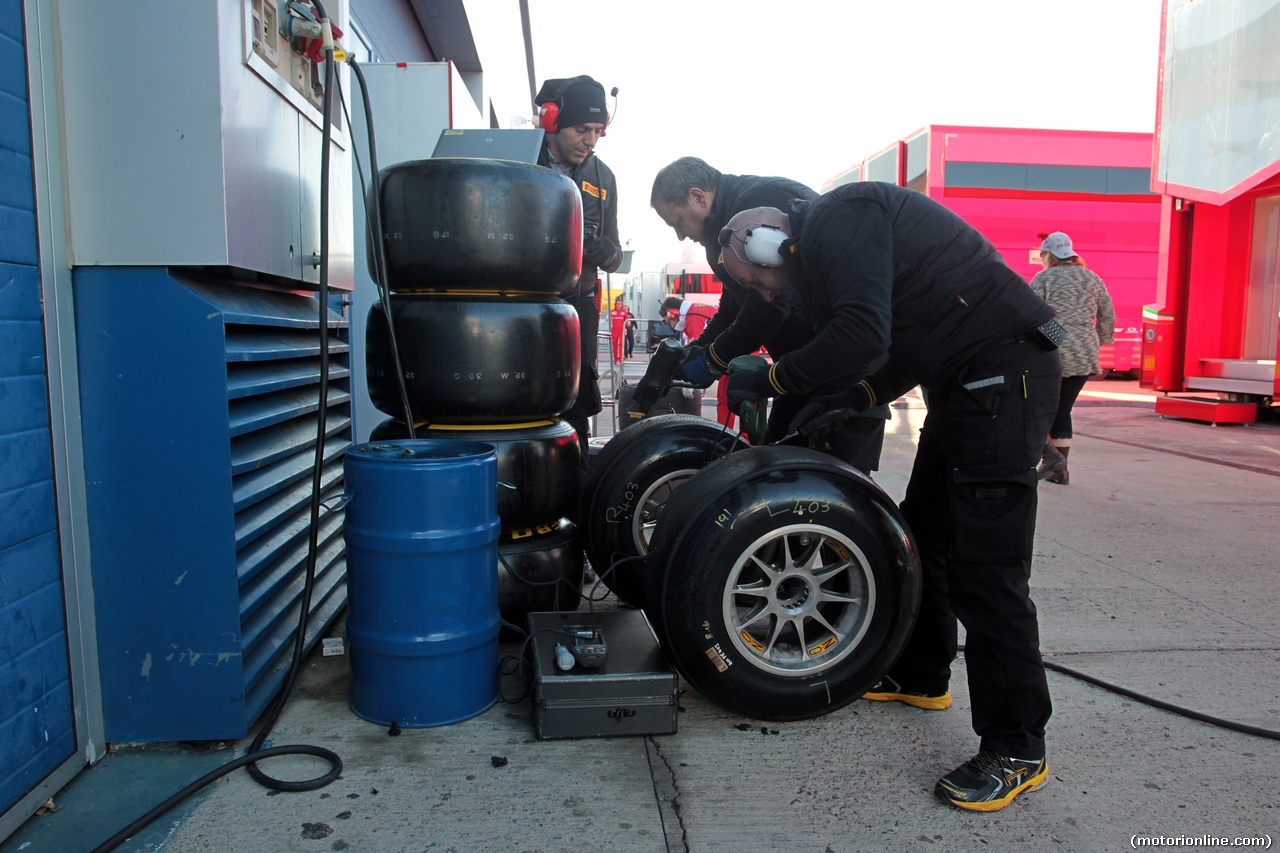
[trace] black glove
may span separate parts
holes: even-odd
[[[690,346],[685,349],[683,359],[673,372],[673,378],[703,388],[707,388],[719,378],[721,373],[708,357],[704,347]]]
[[[583,267],[608,267],[618,256],[620,248],[607,236],[601,234],[585,239],[583,245]]]
[[[757,401],[783,393],[776,388],[770,378],[771,371],[776,365],[762,363],[758,367],[730,370],[727,389],[727,399],[730,406],[735,412],[744,401]]]
[[[833,394],[813,398],[796,414],[788,428],[788,433],[809,436],[835,429],[847,419],[868,408],[872,402],[871,391],[864,380],[846,390]]]

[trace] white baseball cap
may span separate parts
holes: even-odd
[[[1045,238],[1040,247],[1040,252],[1047,252],[1062,260],[1077,256],[1073,249],[1070,237],[1062,232],[1055,232],[1050,234]]]

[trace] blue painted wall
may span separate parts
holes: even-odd
[[[0,811],[7,809],[76,751],[56,514],[38,260],[22,6],[20,0],[0,1]]]

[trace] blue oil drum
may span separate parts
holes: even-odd
[[[345,522],[349,605],[347,624],[351,674],[350,707],[359,717],[383,725],[429,727],[454,723],[482,713],[496,701],[499,618],[496,565],[500,523],[496,503],[497,452],[492,444],[459,440],[409,439],[348,447],[344,462],[345,490],[350,496]]]

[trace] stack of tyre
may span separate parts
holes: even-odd
[[[669,659],[691,687],[724,707],[754,719],[785,721],[814,718],[843,707],[868,691],[888,670],[903,649],[913,625],[921,596],[921,569],[914,539],[893,501],[869,478],[837,459],[806,448],[783,446],[752,448],[738,436],[703,418],[668,414],[643,421],[612,439],[593,462],[580,513],[586,552],[593,565],[610,565],[602,578],[622,600],[646,612]]]
[[[503,527],[499,543],[499,603],[503,619],[520,626],[530,611],[576,609],[582,585],[583,557],[576,526],[570,520],[580,495],[581,459],[575,430],[559,418],[575,401],[580,371],[580,338],[578,314],[559,296],[576,282],[581,264],[582,219],[579,191],[567,177],[545,168],[514,162],[459,157],[402,162],[382,170],[380,205],[391,316],[404,384],[417,438],[461,438],[494,444],[498,453],[498,509]],[[408,436],[386,311],[375,304],[367,318],[367,380],[372,405],[392,417],[374,429],[371,442]],[[377,247],[369,238],[370,273],[376,277]]]

